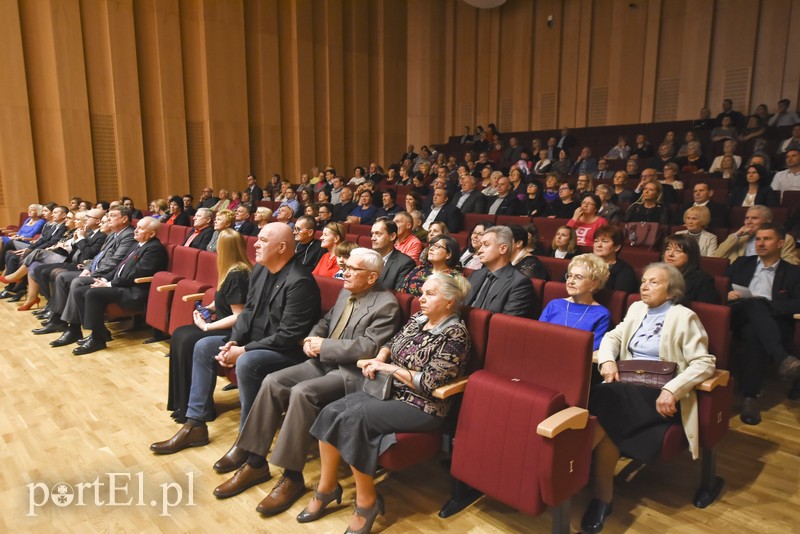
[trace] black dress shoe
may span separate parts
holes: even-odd
[[[96,334],[94,332],[85,337],[78,340],[78,345],[84,345],[96,337],[100,340],[104,342],[109,342],[113,339],[111,334],[106,328],[101,332]]]
[[[89,354],[106,348],[107,344],[103,341],[96,340],[89,335],[90,339],[84,344],[72,350],[73,354],[77,356],[82,355]]]
[[[588,506],[586,511],[583,516],[581,522],[581,528],[583,533],[590,534],[595,534],[602,531],[606,517],[610,515],[612,511],[612,504],[604,502],[598,499],[592,499]]]
[[[24,292],[20,292],[9,298],[9,302],[18,302],[25,298],[26,294]]]
[[[16,293],[13,292],[9,290],[4,290],[0,292],[0,299],[5,299],[13,297]]]
[[[67,329],[67,325],[61,321],[53,321],[46,323],[43,327],[31,330],[34,335],[51,334],[49,333],[65,332]]]
[[[39,310],[32,311],[32,315],[40,319],[44,318],[42,317],[50,314],[50,310],[46,307]]]
[[[756,397],[744,397],[740,414],[740,418],[742,422],[748,425],[758,425],[761,421],[761,414]]]
[[[796,400],[800,399],[800,379],[796,379],[794,382],[792,387],[787,394],[787,398],[791,400]]]
[[[75,343],[82,337],[80,331],[67,330],[57,339],[49,343],[54,347],[59,347],[64,346]]]

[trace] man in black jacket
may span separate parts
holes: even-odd
[[[401,287],[405,278],[416,265],[413,259],[396,249],[394,245],[397,239],[397,225],[392,220],[384,219],[372,224],[371,234],[372,249],[379,253],[385,263],[377,283],[386,289],[397,290]]]
[[[214,213],[210,208],[199,208],[195,214],[193,224],[193,231],[187,237],[183,245],[201,250],[206,250],[210,242],[214,232],[212,224]]]
[[[733,312],[732,321],[734,332],[739,332],[744,341],[746,349],[741,355],[741,387],[744,398],[740,418],[745,424],[756,425],[761,419],[756,397],[761,393],[763,372],[762,361],[767,358],[777,365],[781,378],[791,381],[800,377],[800,360],[786,352],[785,345],[790,342],[793,331],[793,315],[800,312],[800,268],[781,260],[781,250],[787,235],[782,227],[768,223],[761,226],[756,233],[756,256],[744,256],[737,259],[728,269],[732,287],[728,297]]]
[[[247,186],[246,191],[250,194],[251,202],[255,205],[263,199],[263,191],[257,184],[257,180],[254,174],[250,173],[247,177]]]
[[[213,396],[217,373],[220,367],[235,367],[241,404],[241,422],[245,421],[263,380],[270,373],[307,360],[300,345],[320,316],[320,291],[312,275],[296,260],[292,229],[284,223],[270,223],[261,229],[256,246],[256,266],[253,270],[244,310],[238,315],[230,337],[212,336],[204,338],[195,345],[193,360],[193,373],[187,414],[187,423],[169,440],[153,443],[149,448],[157,454],[171,454],[186,448],[205,445],[209,442],[206,422],[215,419]]]

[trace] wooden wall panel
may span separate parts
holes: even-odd
[[[65,202],[72,194],[92,199],[95,192],[85,68],[81,30],[80,6],[77,0],[26,2],[20,4],[23,42],[28,80],[28,93],[40,198]]]
[[[0,220],[4,221],[15,222],[18,213],[30,204],[38,200],[38,190],[34,149],[34,139],[32,133],[21,24],[18,3],[14,0],[0,0],[0,34],[3,38],[0,42],[0,62],[3,66],[4,71],[0,81],[0,193]]]
[[[131,187],[126,183],[125,192],[140,206],[146,206],[150,199],[166,197],[170,192],[189,192],[199,197],[201,187],[190,189],[187,141],[187,124],[184,94],[184,74],[182,66],[180,11],[177,0],[137,0],[134,4],[134,16],[143,142],[145,187]]]
[[[252,169],[264,183],[273,171],[295,181],[313,166],[333,165],[347,176],[356,164],[390,164],[410,144],[440,143],[469,125],[496,123],[501,131],[510,131],[693,118],[706,103],[716,114],[727,91],[737,90],[736,108],[746,112],[762,101],[773,109],[778,98],[800,99],[800,63],[790,51],[800,49],[800,35],[789,26],[800,14],[800,0],[536,0],[509,0],[500,8],[481,11],[460,0],[43,0],[26,2],[0,0],[0,26],[5,37],[0,54],[8,74],[0,85],[0,216],[19,211],[35,196],[64,202],[73,193],[91,198],[100,190],[131,195],[140,206],[150,199],[188,190],[197,195],[205,185],[241,190],[244,175]],[[17,176],[37,187],[20,187]]]

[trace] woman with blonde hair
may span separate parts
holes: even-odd
[[[254,220],[256,228],[253,235],[258,235],[261,229],[268,224],[271,220],[273,213],[272,209],[262,206],[261,206],[256,209],[254,216]]]
[[[217,212],[223,210],[228,210],[230,205],[231,201],[228,197],[228,192],[225,188],[220,189],[218,194],[219,200],[215,205],[211,207],[212,210]]]
[[[598,303],[594,298],[594,294],[604,287],[609,277],[609,268],[605,261],[592,253],[575,256],[568,266],[566,288],[568,297],[550,301],[542,312],[539,321],[562,325],[583,330],[594,332],[594,350],[597,350],[603,337],[608,330],[611,323],[610,313],[608,309]]]
[[[214,232],[206,250],[213,252],[217,252],[217,244],[220,233],[223,229],[231,228],[235,220],[235,215],[233,211],[225,209],[218,211],[214,220]]]
[[[169,391],[167,409],[172,411],[171,417],[177,422],[185,423],[191,385],[193,354],[194,346],[200,339],[214,335],[229,335],[238,316],[244,308],[247,299],[249,279],[252,266],[247,256],[243,236],[231,228],[220,230],[217,245],[217,258],[218,280],[214,301],[201,311],[195,310],[193,314],[193,324],[182,326],[175,330],[170,341],[170,362]],[[205,314],[206,310],[216,315]]]

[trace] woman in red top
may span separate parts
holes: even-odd
[[[597,195],[593,194],[584,194],[579,208],[576,209],[572,218],[567,222],[567,226],[571,227],[576,231],[577,242],[578,246],[593,246],[594,240],[594,234],[597,229],[608,224],[605,218],[596,215],[601,205],[601,201]]]
[[[323,255],[312,272],[314,274],[333,278],[340,269],[335,252],[336,246],[346,238],[344,227],[341,223],[333,222],[326,225],[322,232],[321,241],[321,247],[327,250]]]

